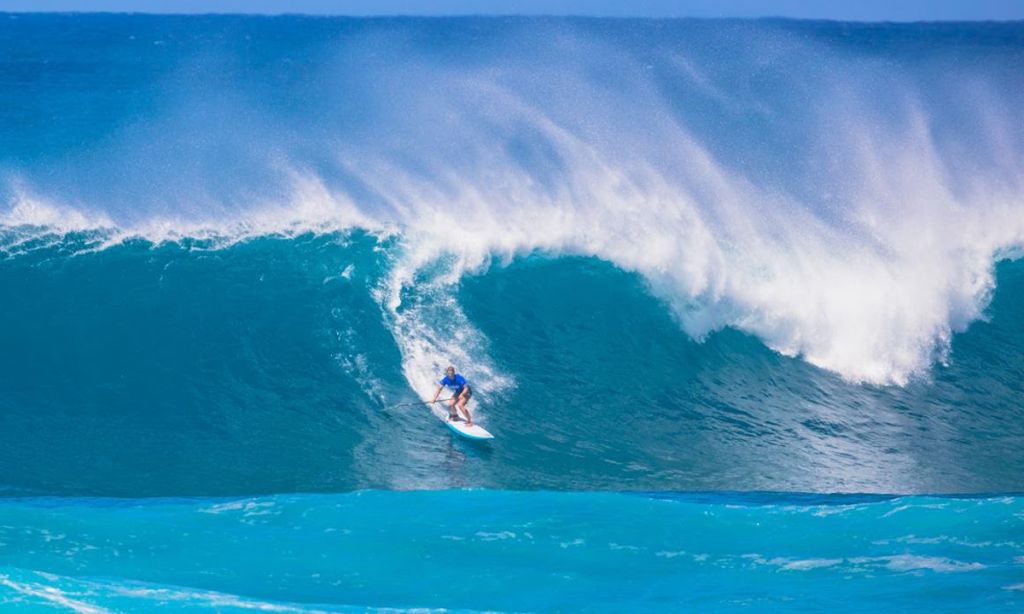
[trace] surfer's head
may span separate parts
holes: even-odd
[[[455,369],[454,366],[448,366],[445,371],[448,376],[450,376],[454,377],[455,373]]]

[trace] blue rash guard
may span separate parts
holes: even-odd
[[[453,396],[457,396],[462,393],[467,384],[466,379],[460,374],[455,374],[454,380],[450,379],[447,375],[440,381],[440,385],[448,387],[452,392]]]

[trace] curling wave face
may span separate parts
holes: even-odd
[[[361,232],[255,238],[222,248],[196,239],[158,245],[137,239],[95,251],[104,238],[87,234],[20,242],[20,254],[0,261],[0,292],[15,298],[0,305],[0,329],[4,346],[3,444],[4,484],[14,494],[178,495],[395,488],[483,486],[498,488],[976,492],[1019,490],[1024,469],[1018,450],[1022,427],[1020,397],[1024,267],[1012,262],[999,268],[1000,288],[989,311],[991,318],[954,339],[950,365],[936,367],[930,379],[901,386],[862,386],[770,350],[752,336],[726,329],[698,343],[687,336],[641,278],[597,259],[528,257],[465,279],[456,287],[424,281],[402,288],[401,306],[387,303],[395,263],[405,254],[400,241]],[[460,445],[421,407],[389,407],[433,390],[430,382],[413,389],[409,372],[436,359],[429,347],[456,343],[463,354],[458,363],[474,383],[477,416],[500,438],[484,450]]]

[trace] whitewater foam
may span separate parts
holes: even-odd
[[[993,290],[993,266],[999,258],[1018,257],[1024,243],[1024,181],[1020,135],[1004,101],[1014,82],[996,71],[958,71],[958,83],[975,86],[960,97],[926,89],[924,76],[944,61],[937,53],[918,66],[851,57],[826,38],[806,39],[769,26],[747,25],[753,46],[808,58],[809,66],[778,63],[757,68],[779,83],[803,85],[753,99],[743,90],[751,59],[722,33],[727,59],[717,61],[675,39],[637,48],[579,25],[536,26],[552,36],[540,44],[535,33],[508,33],[491,55],[471,48],[472,62],[433,57],[400,32],[366,34],[310,70],[327,78],[360,58],[357,94],[374,101],[358,128],[345,134],[318,120],[322,135],[307,131],[306,147],[318,150],[316,164],[288,145],[290,125],[270,125],[265,136],[278,137],[264,170],[288,197],[253,199],[249,191],[201,216],[191,201],[174,208],[159,194],[127,211],[63,203],[60,189],[41,185],[38,172],[17,177],[19,191],[45,196],[15,198],[0,220],[2,228],[63,233],[93,230],[102,233],[100,248],[138,237],[158,243],[194,237],[216,247],[259,236],[363,229],[398,239],[390,274],[378,285],[378,299],[402,351],[405,378],[422,395],[444,364],[473,365],[479,382],[496,391],[513,384],[514,376],[497,372],[486,351],[487,342],[451,297],[461,278],[528,254],[594,256],[641,275],[690,336],[699,340],[727,326],[746,331],[784,355],[798,357],[853,382],[902,385],[948,359],[952,336],[982,317]],[[207,128],[230,133],[230,126],[202,126],[201,119],[172,107],[154,122],[184,121],[181,138]],[[743,126],[768,122],[761,141],[728,146],[728,119]],[[382,38],[407,53],[402,63],[368,58],[361,44],[379,43]],[[144,151],[137,132],[120,131],[111,153]],[[763,159],[792,157],[790,166],[747,166],[747,147]],[[184,110],[190,109],[189,83],[170,81]],[[784,139],[795,107],[803,141]],[[197,185],[191,195],[205,203],[216,191]],[[690,106],[710,112],[711,124],[702,124]],[[975,118],[960,130],[949,128],[964,114]],[[228,111],[236,101],[226,93],[216,103]]]

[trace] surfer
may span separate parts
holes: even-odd
[[[461,374],[457,374],[453,366],[447,366],[445,377],[441,380],[431,403],[436,403],[442,390],[446,387],[452,390],[452,395],[449,401],[449,421],[458,420],[460,411],[465,417],[466,426],[473,426],[472,418],[470,412],[466,406],[471,397],[471,390],[466,380]]]

